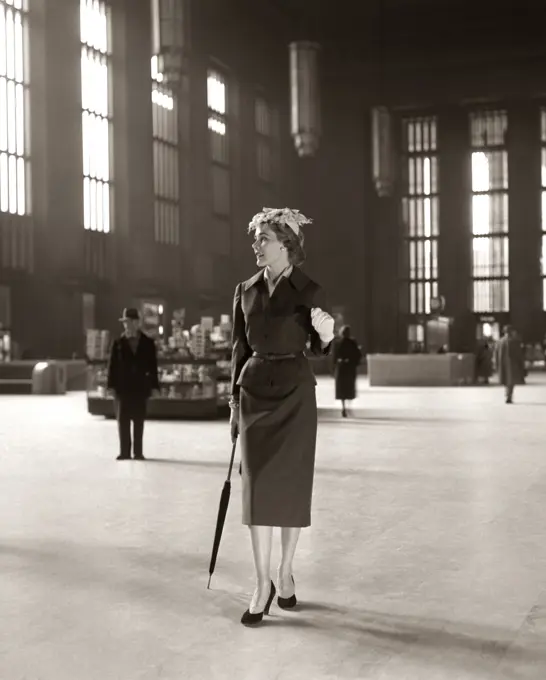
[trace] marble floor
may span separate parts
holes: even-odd
[[[248,530],[240,524],[240,487],[237,473],[215,577],[207,591],[208,564],[218,504],[230,454],[227,423],[148,422],[144,449],[150,461],[116,463],[116,423],[87,415],[82,393],[59,397],[0,397],[0,679],[5,680],[371,680],[545,680],[546,665],[546,377],[537,375],[516,392],[516,404],[507,407],[499,387],[439,389],[371,389],[362,381],[352,417],[343,421],[335,408],[330,379],[319,381],[320,424],[312,528],[303,531],[295,566],[299,610],[287,613],[274,605],[263,627],[249,630],[238,623],[254,587]],[[273,573],[280,552],[275,534]]]

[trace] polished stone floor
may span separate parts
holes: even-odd
[[[370,389],[363,381],[352,418],[342,421],[334,407],[331,381],[322,379],[319,386],[320,418],[313,525],[303,532],[295,568],[299,609],[290,613],[275,606],[261,629],[246,629],[238,622],[253,590],[253,570],[247,529],[240,524],[239,480],[236,474],[223,542],[211,590],[206,590],[208,563],[219,496],[224,481],[230,450],[226,423],[147,423],[145,448],[150,461],[116,463],[116,423],[87,415],[83,394],[60,397],[0,397],[0,679],[5,680],[341,680],[545,680],[546,672],[546,377],[536,376],[516,393],[516,404],[505,406],[499,387],[440,389]],[[279,554],[276,535],[273,571]]]

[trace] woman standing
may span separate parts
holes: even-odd
[[[278,604],[283,608],[292,608],[296,603],[292,565],[301,528],[310,526],[317,426],[316,381],[304,351],[309,343],[314,354],[328,355],[334,335],[334,319],[326,312],[322,288],[299,269],[305,258],[303,247],[304,239],[301,227],[312,222],[296,210],[265,208],[250,221],[249,231],[254,237],[253,247],[260,271],[250,279],[238,285],[234,294],[231,400],[231,438],[240,437],[242,464],[242,522],[249,526],[258,585],[241,621],[245,626],[260,623],[269,610],[276,591],[270,576],[270,561],[273,526],[281,527],[282,557],[278,570]]]
[[[342,404],[342,416],[347,418],[346,401],[353,401],[356,397],[356,391],[357,369],[362,357],[361,351],[355,340],[351,336],[351,330],[349,326],[343,326],[340,331],[340,340],[334,344],[333,355],[335,370],[335,394],[336,400],[341,400]]]

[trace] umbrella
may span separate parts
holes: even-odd
[[[207,589],[210,589],[211,578],[214,572],[215,566],[224,525],[230,498],[231,484],[230,480],[234,461],[237,440],[235,437],[233,444],[228,474],[221,494],[215,533],[212,552],[209,569],[209,579]]]

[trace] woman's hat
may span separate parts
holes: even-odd
[[[140,315],[137,309],[135,308],[124,308],[122,315],[119,320],[120,321],[133,320],[140,320]]]
[[[289,208],[275,209],[264,207],[261,212],[254,216],[249,224],[249,231],[255,230],[260,224],[275,223],[282,225],[287,225],[299,238],[301,227],[312,223],[312,220],[304,215],[298,210]]]

